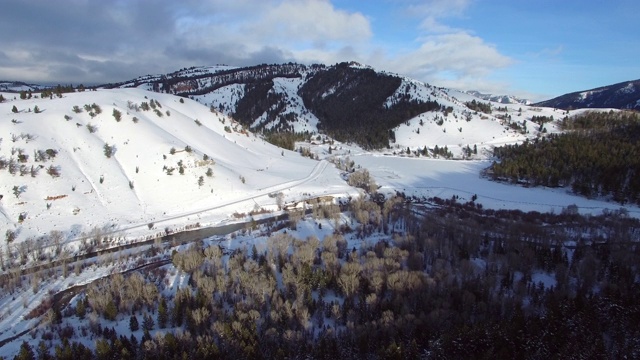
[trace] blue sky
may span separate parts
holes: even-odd
[[[0,79],[48,83],[76,83],[93,84],[122,81],[145,74],[167,73],[184,67],[219,64],[243,66],[265,63],[293,62],[330,64],[354,60],[381,70],[397,73],[436,85],[466,90],[477,90],[499,94],[513,94],[537,101],[566,93],[640,78],[640,31],[637,20],[640,9],[640,1],[546,0],[527,1],[511,0],[184,0],[4,0],[0,20],[3,45],[0,49]]]

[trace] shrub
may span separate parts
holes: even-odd
[[[48,169],[47,168],[47,173],[54,178],[59,177],[60,175],[60,167],[58,166],[50,165]]]
[[[119,122],[121,121],[121,117],[122,115],[120,111],[114,108],[112,114],[114,118],[117,122]]]
[[[100,106],[94,103],[91,106],[91,107],[95,113],[97,115],[101,113],[102,111]]]
[[[45,152],[50,159],[52,159],[56,157],[57,154],[58,156],[58,150],[51,149],[47,149]]]
[[[103,148],[104,150],[104,154],[107,158],[111,158],[111,157],[115,152],[115,146],[110,145],[107,143],[106,142]]]
[[[17,232],[9,229],[7,231],[6,229],[5,236],[6,242],[9,243],[13,242],[17,237]]]

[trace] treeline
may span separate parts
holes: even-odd
[[[480,101],[476,101],[475,99],[473,100],[465,103],[465,104],[469,109],[487,114],[491,114],[492,112],[492,108],[490,102],[484,103]]]
[[[310,138],[310,133],[279,132],[275,131],[264,131],[263,134],[266,141],[276,146],[286,149],[291,150],[295,150],[295,141],[302,141],[306,140]]]
[[[403,96],[399,97],[391,104],[386,104],[387,99],[393,95],[400,86],[402,81],[399,77],[378,73],[371,69],[357,68],[352,67],[347,63],[342,63],[318,72],[305,82],[298,92],[302,98],[306,107],[312,111],[320,120],[319,127],[329,135],[341,141],[357,143],[365,148],[370,149],[388,147],[393,135],[392,129],[400,124],[421,113],[440,109],[440,105],[434,101],[421,102]]]
[[[565,117],[560,124],[569,132],[527,142],[520,145],[508,145],[494,149],[494,155],[498,160],[486,171],[496,180],[502,180],[534,186],[564,187],[569,185],[575,193],[588,197],[602,196],[623,204],[628,202],[640,204],[640,119],[636,113],[624,112],[590,112],[576,117]]]
[[[267,118],[264,123],[274,120],[286,105],[282,101],[283,96],[271,91],[274,84],[272,80],[268,80],[261,82],[249,83],[245,85],[245,92],[243,97],[238,101],[235,112],[232,117],[247,127],[251,127],[255,121],[267,111]],[[259,126],[255,128],[255,130],[260,130]]]
[[[194,244],[190,249],[174,253],[172,262],[190,280],[173,295],[165,298],[167,282],[162,269],[153,270],[144,277],[136,274],[93,285],[74,309],[66,309],[70,316],[87,317],[90,325],[79,330],[56,320],[43,332],[41,344],[34,350],[25,342],[18,357],[37,351],[39,358],[203,359],[370,358],[392,359],[525,358],[618,358],[640,352],[640,309],[636,301],[640,294],[637,244],[626,240],[637,238],[638,221],[617,212],[586,219],[571,208],[558,215],[484,210],[475,202],[459,203],[455,197],[449,200],[431,199],[436,210],[414,215],[416,208],[401,196],[385,199],[352,201],[348,208],[352,220],[342,220],[337,205],[314,206],[313,217],[331,219],[336,231],[321,240],[312,236],[302,241],[282,231],[269,236],[265,248],[239,249],[228,255],[217,245]],[[118,334],[113,328],[100,326],[97,316],[112,317],[128,319],[132,333]],[[75,331],[91,333],[96,345],[94,351],[69,340]],[[377,242],[363,241],[358,249],[348,246],[347,237],[365,238],[376,233]],[[51,334],[58,334],[63,340],[51,342]],[[535,275],[552,278],[543,283]],[[571,251],[563,244],[574,241]],[[167,329],[151,335],[158,328]],[[143,319],[140,331],[138,316]]]
[[[126,85],[130,87],[136,87],[144,83],[151,83],[153,91],[170,93],[186,97],[194,95],[200,95],[208,93],[222,87],[233,84],[241,84],[267,81],[277,77],[300,77],[301,73],[309,69],[315,70],[324,66],[322,65],[312,65],[308,66],[294,63],[288,63],[286,64],[263,64],[252,66],[218,71],[214,73],[208,72],[195,72],[184,74],[185,70],[193,70],[196,68],[184,69],[165,75],[159,77],[146,76],[124,82],[104,84],[100,87],[109,88],[113,88]]]

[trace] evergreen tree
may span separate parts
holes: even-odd
[[[118,313],[118,309],[113,301],[110,301],[107,305],[105,309],[103,314],[105,319],[113,321],[116,317]]]
[[[135,315],[131,315],[129,323],[129,327],[132,332],[134,332],[138,330],[139,328],[139,323],[137,318]]]
[[[146,313],[144,316],[142,326],[145,331],[149,331],[153,330],[154,326],[154,321],[150,314]]]
[[[97,359],[110,359],[115,349],[112,349],[109,343],[110,342],[103,338],[96,340],[96,346],[95,355]]]
[[[16,106],[15,105],[12,107],[12,111],[13,113],[17,113],[19,112]]]
[[[79,319],[84,319],[84,318],[86,314],[86,305],[84,300],[80,300],[82,301],[78,301],[78,303],[76,307],[76,315],[77,315]]]
[[[165,328],[168,320],[168,312],[166,300],[164,296],[162,296],[159,304],[157,318],[158,327],[162,329],[163,328]]]
[[[38,345],[37,352],[37,359],[40,360],[49,360],[54,358],[50,355],[49,348],[45,342],[41,340]]]
[[[20,350],[18,354],[14,359],[19,360],[35,360],[35,355],[31,346],[25,341],[24,340],[20,347]]]

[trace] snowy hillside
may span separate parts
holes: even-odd
[[[154,234],[167,228],[178,229],[198,223],[202,225],[227,219],[235,212],[245,213],[262,208],[274,211],[277,207],[273,194],[283,192],[285,200],[302,198],[302,194],[348,193],[349,189],[336,171],[325,162],[314,161],[267,143],[245,130],[230,118],[188,99],[136,89],[114,89],[63,94],[64,98],[17,100],[10,100],[0,103],[0,112],[5,120],[0,123],[0,195],[0,227],[20,241],[45,235],[52,230],[64,231],[68,239],[75,239],[97,227],[118,237],[136,237]],[[14,99],[10,94],[4,93],[6,99]]]

